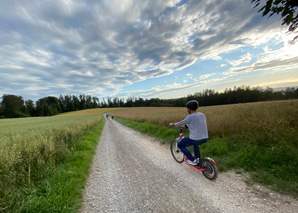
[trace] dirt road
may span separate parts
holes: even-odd
[[[298,200],[277,194],[263,187],[256,184],[247,184],[248,179],[242,175],[237,175],[232,172],[226,173],[220,173],[216,181],[211,181],[207,179],[201,174],[184,164],[176,163],[172,157],[170,152],[169,145],[161,145],[153,139],[143,135],[120,124],[113,120],[107,120],[97,150],[85,192],[81,212],[180,212],[251,212],[298,212]]]

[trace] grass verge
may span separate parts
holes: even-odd
[[[117,117],[116,120],[121,123],[140,132],[148,135],[158,139],[162,142],[160,143],[168,143],[177,137],[177,129],[174,128],[162,127],[158,125],[148,123],[144,123],[136,121],[129,120]]]
[[[297,147],[291,143],[286,139],[282,141],[275,142],[274,144],[262,144],[256,143],[254,136],[248,136],[244,139],[242,135],[234,135],[227,137],[212,137],[206,144],[202,145],[201,152],[202,156],[210,156],[215,160],[220,171],[225,171],[234,169],[239,173],[243,171],[249,172],[253,180],[262,184],[278,192],[298,197],[298,164]],[[158,125],[139,122],[120,118],[116,118],[117,121],[136,130],[156,138],[162,141],[162,143],[168,143],[177,137],[177,129],[164,127]]]
[[[62,163],[57,166],[55,170],[51,171],[40,183],[35,186],[20,189],[13,198],[16,200],[15,204],[9,209],[3,210],[6,212],[77,212],[81,205],[83,192],[86,181],[88,177],[90,168],[98,142],[106,119],[101,119],[100,123],[81,137],[67,159]]]

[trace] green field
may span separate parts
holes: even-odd
[[[102,120],[102,113],[107,110],[100,109],[88,111],[89,113],[84,112],[82,116],[82,111],[77,114],[72,113],[61,116],[11,119],[0,119],[0,184],[0,212],[8,212],[20,203],[24,196],[32,191],[39,186],[42,181],[55,173],[59,165],[66,163],[76,150],[79,144],[80,139],[88,132],[92,130]],[[101,134],[98,131],[97,135]],[[97,145],[98,139],[95,142]]]
[[[177,129],[167,127],[168,123],[179,121],[187,115],[186,108],[154,107],[145,108],[98,109],[86,110],[62,114],[60,116],[12,119],[0,119],[0,212],[44,212],[47,208],[49,212],[74,212],[80,206],[80,198],[100,133],[104,124],[103,113],[108,112],[115,115],[122,122],[144,133],[150,134],[164,142],[168,142],[176,137]],[[298,197],[298,99],[288,101],[280,101],[205,107],[199,108],[207,117],[210,141],[202,146],[202,154],[214,157],[221,172],[233,169],[240,173],[246,171],[250,173],[253,180],[262,183],[275,190]]]
[[[206,114],[210,139],[201,149],[203,155],[213,157],[216,161],[220,171],[226,171],[234,168],[238,172],[247,171],[255,181],[262,183],[277,191],[298,196],[298,100],[261,102],[255,103],[201,107],[197,110]],[[166,127],[171,122],[177,122],[184,118],[187,114],[186,108],[154,107],[146,107],[142,108],[130,108],[113,111],[113,115],[126,120],[118,119],[123,123],[142,132],[158,138],[165,142],[169,142],[176,137],[176,129]]]

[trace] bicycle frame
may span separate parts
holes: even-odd
[[[199,165],[195,166],[187,163],[187,158],[184,154],[184,161],[186,164],[187,165],[199,171],[199,172],[203,172],[207,170],[206,168],[203,168]],[[179,137],[176,138],[176,147],[174,148],[179,149],[178,146],[178,142],[184,138],[184,136],[182,132],[182,128],[180,128],[179,131]],[[208,157],[204,158],[210,161],[215,165],[216,164],[214,160],[212,158]],[[200,149],[199,152],[199,157],[201,157],[200,153]]]
[[[186,164],[199,172],[202,172],[203,175],[210,180],[214,180],[217,178],[218,174],[218,170],[215,164],[216,164],[214,160],[213,159],[209,157],[201,158],[200,153],[200,148],[199,151],[199,157],[200,161],[198,165],[192,165],[187,163],[187,158],[181,150],[179,149],[178,144],[184,137],[183,133],[182,132],[182,128],[180,128],[179,131],[178,137],[172,141],[170,147],[173,158],[179,163],[181,163],[184,161]]]

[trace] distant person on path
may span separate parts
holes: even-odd
[[[208,137],[208,133],[206,120],[206,116],[202,113],[197,111],[199,104],[196,100],[191,100],[186,103],[186,107],[189,114],[185,118],[185,119],[179,122],[175,123],[170,123],[168,127],[175,126],[179,127],[184,126],[189,129],[190,134],[189,137],[184,137],[179,143],[178,141],[178,146],[180,149],[186,156],[188,158],[187,163],[193,165],[197,165],[199,162],[199,145],[203,144],[203,143],[207,142]],[[187,148],[187,147],[192,146],[194,147],[194,152],[195,156],[193,156]]]
[[[108,119],[108,115],[109,116],[107,112],[106,114],[106,118]]]
[[[114,115],[112,114],[111,118],[112,116],[112,121],[114,119]]]

